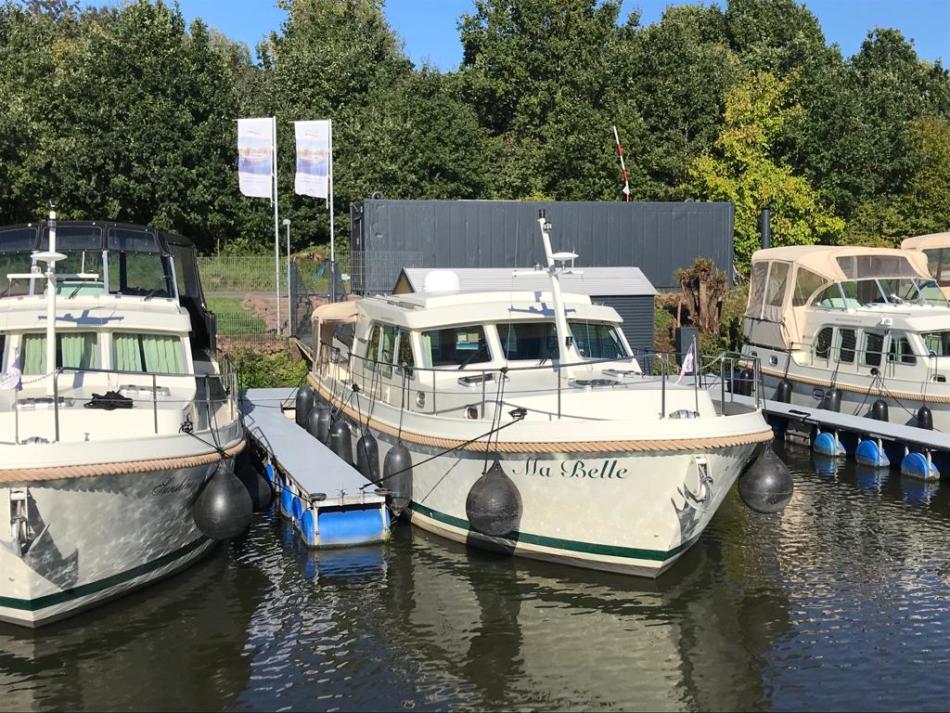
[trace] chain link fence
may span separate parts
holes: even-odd
[[[391,292],[403,267],[424,266],[424,255],[407,251],[372,251],[341,256],[336,262],[335,270],[329,261],[316,258],[292,257],[289,268],[283,255],[280,264],[280,287],[279,322],[276,291],[274,257],[269,255],[199,257],[199,268],[205,295],[209,308],[216,314],[219,337],[227,341],[257,342],[276,339],[280,336],[295,336],[308,344],[312,337],[310,324],[313,310],[319,305],[329,301],[344,299],[350,293],[365,295]],[[335,286],[330,277],[336,272]]]

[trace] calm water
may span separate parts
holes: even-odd
[[[447,709],[497,708],[538,709],[945,709],[950,669],[950,483],[929,487],[892,474],[883,482],[855,469],[820,475],[806,453],[790,456],[798,491],[783,516],[754,516],[733,493],[699,543],[657,583],[472,552],[399,525],[389,546],[322,554],[306,553],[273,515],[259,517],[246,539],[222,549],[191,571],[116,603],[38,633],[0,626],[0,708],[7,709]]]

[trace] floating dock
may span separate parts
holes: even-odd
[[[305,544],[315,548],[355,546],[388,540],[391,522],[385,496],[376,493],[362,474],[302,428],[285,412],[288,401],[292,415],[296,389],[278,388],[274,389],[249,389],[242,393],[241,407],[248,436],[265,452],[265,473],[279,500],[281,514],[293,522]]]
[[[941,472],[950,474],[950,434],[814,407],[808,407],[764,399],[764,412],[777,435],[789,441],[811,446],[817,453],[827,456],[851,456],[862,465],[883,468],[899,464],[902,474],[927,480],[938,480]],[[726,391],[726,400],[748,406],[754,405],[754,398]],[[718,399],[720,394],[718,386],[713,395]]]

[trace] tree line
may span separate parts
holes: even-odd
[[[742,267],[757,242],[756,215],[766,203],[772,208],[774,242],[892,244],[902,236],[950,229],[950,76],[939,62],[920,61],[911,42],[895,29],[873,29],[852,58],[827,42],[813,13],[793,0],[728,0],[722,8],[692,3],[668,8],[659,22],[643,27],[637,14],[621,17],[620,0],[478,0],[458,24],[464,59],[455,72],[413,65],[384,15],[384,0],[278,0],[288,19],[258,45],[256,54],[198,20],[188,26],[177,6],[146,0],[83,10],[69,0],[4,0],[0,6],[0,224],[42,218],[51,200],[66,218],[100,218],[151,224],[191,235],[204,251],[262,249],[272,241],[272,215],[266,201],[239,196],[236,173],[236,117],[277,115],[281,212],[292,219],[296,246],[327,242],[326,210],[321,201],[293,195],[293,119],[333,118],[338,245],[345,245],[349,204],[378,192],[389,198],[619,200],[621,185],[611,126],[620,131],[636,200],[729,200],[736,206],[736,253]]]

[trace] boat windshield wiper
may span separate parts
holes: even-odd
[[[480,354],[486,352],[486,343],[480,343],[479,347],[471,354],[458,366],[458,370],[462,369],[473,361]]]

